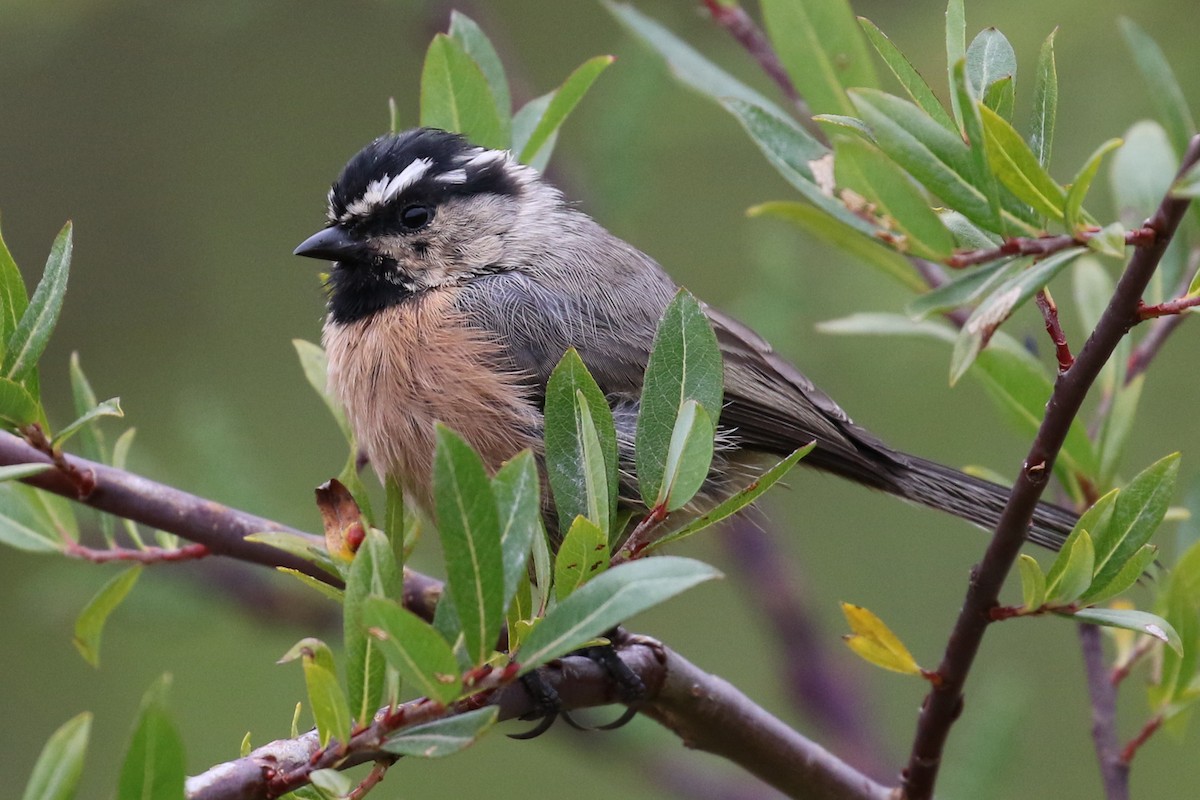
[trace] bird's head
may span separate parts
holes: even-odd
[[[329,279],[329,309],[335,322],[357,320],[426,290],[459,284],[481,275],[504,270],[507,240],[524,212],[538,200],[553,201],[557,194],[541,183],[538,172],[517,162],[509,152],[475,146],[461,136],[434,129],[421,128],[378,138],[351,159],[329,192],[326,227],[300,244],[294,254],[334,262]]]

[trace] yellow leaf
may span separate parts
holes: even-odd
[[[875,614],[863,607],[843,602],[841,607],[853,633],[843,636],[844,642],[857,654],[869,662],[883,668],[905,674],[922,675],[922,671],[911,654],[899,639]]]

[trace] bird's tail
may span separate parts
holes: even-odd
[[[918,457],[908,456],[907,468],[897,478],[893,491],[907,500],[952,514],[987,529],[994,529],[1008,500],[1010,489]],[[1034,513],[1028,538],[1032,542],[1054,550],[1060,550],[1079,517],[1071,511],[1049,503],[1039,503]]]

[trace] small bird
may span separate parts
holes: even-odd
[[[436,421],[456,431],[478,451],[490,471],[526,447],[541,453],[543,405],[549,375],[566,350],[574,346],[613,408],[620,453],[623,505],[638,510],[633,448],[640,391],[658,320],[678,288],[658,263],[575,208],[534,169],[517,161],[510,152],[477,147],[460,135],[422,127],[377,138],[349,161],[329,192],[326,226],[295,249],[294,254],[333,262],[328,279],[328,313],[323,332],[330,388],[343,405],[359,442],[380,477],[394,477],[416,501],[431,509],[431,478]],[[713,500],[737,487],[750,465],[765,456],[784,456],[815,439],[816,447],[801,463],[992,529],[1005,505],[1009,489],[892,448],[853,421],[838,405],[748,327],[714,309],[705,307],[723,355],[725,383],[717,452],[704,492]],[[1058,550],[1077,519],[1071,511],[1042,503],[1034,514],[1029,539]],[[556,529],[555,513],[547,507],[547,528]]]

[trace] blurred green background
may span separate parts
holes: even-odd
[[[420,66],[426,44],[448,21],[450,2],[296,3],[272,0],[160,3],[113,0],[0,0],[0,203],[6,239],[31,285],[37,278],[54,234],[68,217],[76,223],[76,250],[66,307],[42,369],[44,392],[55,420],[69,419],[68,355],[76,349],[101,398],[120,394],[128,423],[139,428],[131,467],[167,483],[310,530],[319,526],[311,488],[339,471],[344,456],[339,436],[296,365],[291,338],[318,339],[323,302],[313,263],[290,256],[293,247],[322,223],[325,190],[348,157],[387,126],[387,99],[395,96],[403,124],[415,121]],[[812,325],[856,310],[900,311],[908,298],[867,271],[775,222],[744,217],[748,205],[792,196],[729,116],[674,84],[660,63],[632,43],[598,3],[507,0],[455,4],[483,25],[506,60],[518,102],[549,90],[588,56],[612,52],[619,57],[563,131],[551,170],[552,178],[602,223],[659,259],[682,284],[757,327],[863,423],[894,445],[959,466],[973,462],[1013,475],[1028,442],[1004,427],[978,386],[947,387],[948,350],[928,341],[822,337]],[[70,642],[73,617],[113,569],[5,550],[0,557],[0,783],[15,796],[46,736],[70,716],[87,708],[97,713],[81,799],[110,797],[140,694],[163,671],[174,674],[172,701],[192,774],[235,755],[247,729],[257,745],[286,734],[302,685],[299,668],[272,663],[298,638],[317,631],[330,610],[283,577],[265,576],[273,595],[256,592],[262,571],[216,572],[210,564],[153,568],[109,624],[98,672],[79,659]],[[839,599],[864,604],[884,616],[924,664],[934,666],[984,538],[963,524],[805,471],[768,503],[803,591],[824,626],[831,655],[860,686],[891,776],[904,760],[924,686],[859,663],[840,646]],[[1100,794],[1075,632],[1062,621],[1038,618],[993,628],[969,687],[967,713],[951,739],[948,763],[973,770],[987,792],[947,772],[941,796],[1090,798]],[[1161,43],[1194,105],[1200,102],[1200,72],[1188,2],[969,1],[968,35],[994,24],[1011,38],[1025,72],[1018,75],[1018,117],[1028,105],[1033,62],[1044,36],[1056,25],[1061,98],[1053,173],[1066,181],[1096,145],[1152,112],[1115,25],[1119,14],[1130,14]],[[730,771],[641,719],[615,735],[556,731],[533,744],[494,737],[455,761],[402,763],[374,796],[663,796],[638,764],[660,752],[690,776]],[[787,704],[777,649],[736,580],[709,585],[636,621],[632,628],[658,636],[819,740],[823,732]],[[1127,476],[1173,449],[1198,452],[1194,413],[1196,331],[1185,325],[1153,370],[1124,469]],[[854,7],[891,35],[936,87],[944,85],[942,2],[855,2]],[[1184,796],[1200,782],[1199,735],[1157,736],[1138,758],[1132,783],[1137,797]],[[639,4],[736,74],[771,92],[735,44],[689,0]],[[1145,718],[1141,689],[1131,680],[1122,697],[1122,734],[1130,737]],[[1008,330],[1047,348],[1037,319],[1021,315]],[[686,545],[681,553],[721,561],[712,540]],[[1195,482],[1196,462],[1184,460],[1184,486]],[[305,603],[279,602],[278,592],[299,593]],[[437,570],[428,553],[416,566]]]

